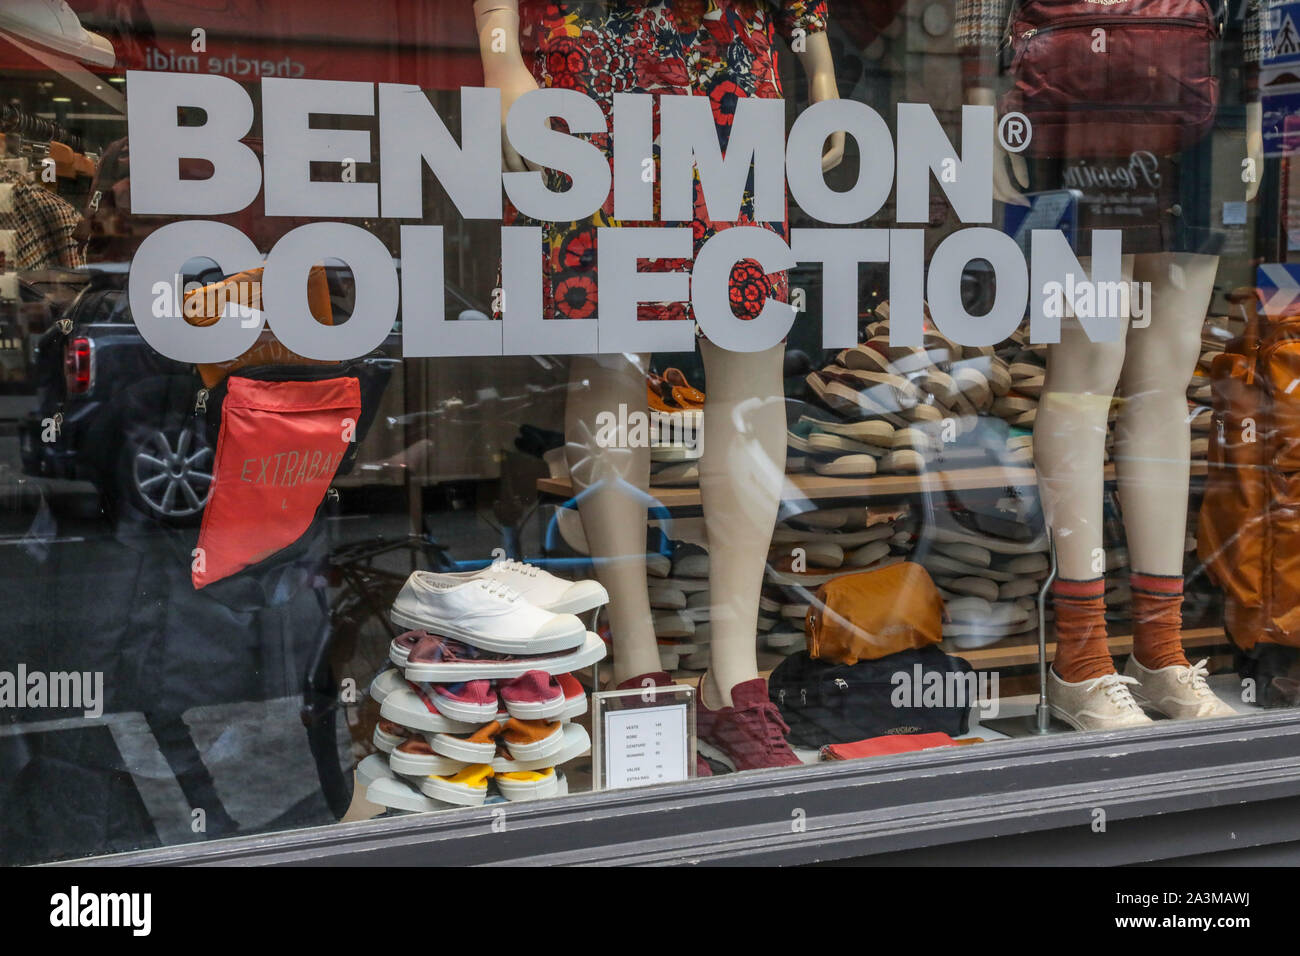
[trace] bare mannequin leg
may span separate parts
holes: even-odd
[[[598,579],[611,596],[607,610],[614,649],[614,683],[661,670],[649,602],[645,558],[647,511],[645,503],[619,486],[620,480],[645,491],[649,483],[650,457],[648,447],[630,448],[624,439],[612,447],[601,447],[595,440],[597,415],[603,411],[617,414],[619,406],[646,414],[645,357],[633,363],[621,354],[595,357],[573,357],[570,369],[570,387],[566,407],[566,455],[576,492],[603,481],[610,483],[584,497],[578,508]]]
[[[1103,554],[1102,527],[1103,472],[1108,410],[1124,364],[1125,341],[1093,343],[1074,320],[1062,323],[1061,342],[1049,346],[1045,382],[1034,430],[1035,461],[1046,519],[1054,534],[1060,577],[1080,581],[1099,577],[1104,569],[1097,563]],[[1132,257],[1124,256],[1124,279],[1132,275]]]
[[[1190,433],[1185,392],[1200,354],[1201,331],[1219,263],[1216,256],[1169,253],[1137,256],[1134,279],[1151,284],[1151,325],[1145,329],[1130,329],[1121,384],[1124,400],[1117,423],[1115,448],[1118,486],[1133,571],[1171,577],[1182,574],[1189,481]]]
[[[783,478],[786,435],[781,369],[784,351],[780,346],[758,353],[732,353],[701,339],[701,349],[707,376],[700,481],[704,519],[709,542],[712,646],[709,680],[702,685],[708,707],[731,706],[730,690],[737,684],[758,677],[756,658],[757,612],[767,554],[776,520]]]

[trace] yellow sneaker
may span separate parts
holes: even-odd
[[[472,764],[449,776],[430,775],[420,782],[420,790],[429,797],[449,803],[466,806],[479,806],[484,803],[488,792],[488,781],[495,775],[491,764]]]
[[[558,791],[558,779],[554,768],[547,768],[539,771],[519,771],[497,774],[495,778],[497,786],[503,796],[510,801],[523,801],[540,799],[556,795]]]

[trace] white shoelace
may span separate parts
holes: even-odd
[[[1193,692],[1198,698],[1207,699],[1213,697],[1217,698],[1209,687],[1206,679],[1208,675],[1208,659],[1202,659],[1195,664],[1181,669],[1177,676],[1177,680],[1181,683],[1189,685]]]
[[[539,570],[537,567],[512,559],[506,559],[496,564],[497,569],[526,575],[530,577],[536,577]]]
[[[1137,686],[1140,682],[1135,678],[1124,676],[1117,673],[1112,673],[1090,680],[1084,689],[1089,693],[1100,688],[1112,705],[1121,710],[1127,710],[1140,711],[1141,709],[1133,698],[1129,690],[1129,685]]]
[[[502,581],[490,579],[479,579],[476,583],[490,595],[508,602],[514,602],[520,599],[519,593]]]

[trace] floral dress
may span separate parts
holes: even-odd
[[[724,150],[740,97],[782,98],[783,94],[777,66],[776,34],[789,40],[826,29],[826,0],[549,0],[520,0],[521,40],[540,86],[578,90],[600,103],[611,129],[613,97],[616,93],[708,95]],[[509,209],[506,222],[542,226],[544,241],[544,316],[560,318],[594,318],[597,314],[597,228],[605,226],[656,224],[615,221],[612,192],[600,210],[586,221],[537,224]],[[746,260],[733,267],[730,290],[733,312],[741,319],[756,318],[768,298],[788,301],[788,281],[784,273],[766,276],[756,262]],[[752,170],[737,222],[720,223],[708,219],[697,174],[695,184],[694,240],[696,252],[716,231],[735,225],[764,227],[786,238],[787,222],[755,223]],[[689,303],[663,304],[643,303],[639,308],[640,319],[692,318]],[[607,132],[583,136],[603,151],[612,160],[613,139]],[[690,263],[660,259],[648,267],[664,271],[687,271]],[[548,170],[550,189],[565,189],[564,175]],[[655,162],[658,157],[656,110]]]

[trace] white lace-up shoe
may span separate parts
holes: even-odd
[[[573,614],[556,614],[533,605],[506,583],[489,577],[472,578],[417,571],[408,577],[392,607],[390,617],[396,626],[445,636],[484,650],[508,654],[532,655],[573,649],[582,646],[586,638],[586,628]]]
[[[1237,712],[1217,697],[1207,684],[1208,659],[1203,659],[1192,666],[1174,665],[1152,670],[1145,667],[1131,654],[1124,670],[1127,676],[1136,680],[1139,686],[1132,693],[1138,702],[1149,706],[1173,719],[1192,719],[1231,716]]]
[[[1064,682],[1053,669],[1049,669],[1048,701],[1051,714],[1078,730],[1109,730],[1150,725],[1153,721],[1139,708],[1128,687],[1139,684],[1136,679],[1114,673],[1078,682]]]
[[[464,581],[487,578],[505,583],[531,604],[556,614],[581,614],[608,603],[608,594],[603,586],[596,580],[571,581],[563,579],[535,566],[510,559],[495,562],[479,571],[443,574],[439,576],[449,581],[459,580]]]

